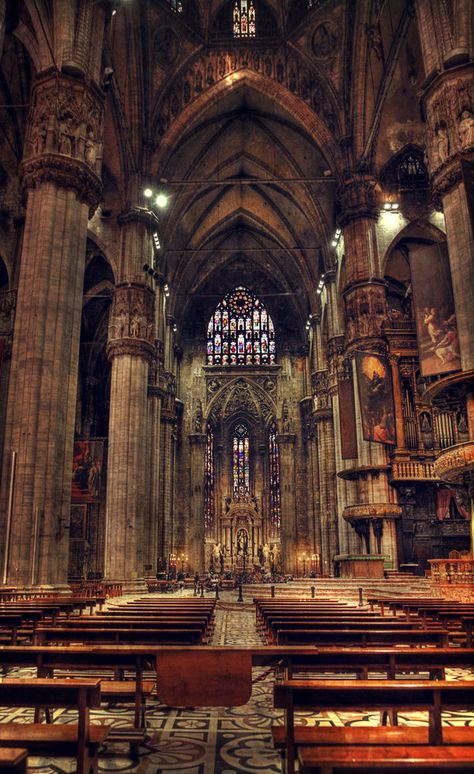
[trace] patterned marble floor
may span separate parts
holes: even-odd
[[[279,758],[272,749],[270,726],[276,722],[281,722],[281,714],[272,707],[273,674],[255,670],[252,698],[245,706],[233,708],[172,709],[150,701],[147,712],[148,734],[145,744],[141,745],[136,761],[130,758],[128,745],[109,744],[100,759],[100,772],[126,772],[132,774],[167,774],[173,772],[184,774],[269,774],[281,771]],[[248,603],[238,604],[233,594],[225,593],[218,604],[213,645],[260,645],[261,641],[255,630],[255,615],[253,606]],[[379,714],[371,715],[327,712],[323,713],[300,713],[298,723],[325,725],[378,725]],[[75,763],[72,759],[53,759],[29,758],[29,770],[38,774],[67,774],[74,771]],[[93,722],[106,723],[116,728],[130,725],[131,712],[126,708],[115,707],[93,713]],[[0,708],[0,722],[11,720],[26,722],[33,718],[29,710],[12,711]],[[447,722],[453,725],[474,725],[474,717],[461,713],[451,713]],[[413,724],[428,721],[421,713],[412,713],[400,719],[402,723]],[[75,722],[74,712],[58,711],[55,716],[56,722]],[[467,672],[451,670],[450,679],[461,679]]]

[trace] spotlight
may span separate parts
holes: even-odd
[[[153,193],[152,189],[148,188],[145,188],[143,192],[144,196],[147,198],[151,198],[153,194]]]
[[[168,197],[163,193],[159,193],[156,198],[155,201],[156,206],[160,208],[165,208],[168,204]]]

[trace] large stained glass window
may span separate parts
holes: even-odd
[[[269,485],[270,521],[273,534],[277,533],[281,525],[281,510],[280,487],[280,470],[279,449],[277,441],[277,429],[274,420],[269,427]]]
[[[214,464],[214,434],[211,428],[209,428],[207,434],[205,466],[205,508],[204,525],[207,532],[211,532],[214,526],[215,509]]]
[[[234,38],[247,38],[256,36],[256,15],[253,0],[235,0],[233,12],[233,34]]]
[[[274,364],[276,359],[274,325],[263,303],[244,287],[239,286],[231,293],[227,294],[217,308],[209,322],[207,338],[207,365],[229,365],[234,366]]]
[[[235,498],[244,496],[250,494],[250,475],[249,442],[249,435],[247,427],[243,424],[239,424],[234,428],[233,439],[233,492]]]

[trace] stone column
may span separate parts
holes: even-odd
[[[190,451],[190,498],[189,521],[187,525],[187,531],[189,564],[193,569],[201,572],[205,570],[204,553],[204,487],[205,477],[204,472],[207,435],[203,433],[194,433],[189,435]]]
[[[96,171],[102,127],[103,98],[100,92],[84,80],[56,74],[38,79],[33,90],[22,168],[23,185],[27,193],[26,214],[21,255],[4,453],[2,514],[4,545],[3,581],[16,586],[34,585],[62,587],[67,579],[69,514],[70,510],[72,453],[75,416],[83,282],[88,218],[101,197],[101,183]],[[87,153],[85,143],[86,132],[91,138]]]
[[[176,380],[173,374],[167,371],[164,374],[164,394],[161,408],[160,481],[159,526],[160,534],[161,556],[167,567],[169,563],[169,556],[182,546],[177,545],[177,526],[175,522],[174,497],[175,490],[176,434]]]
[[[295,464],[295,452],[296,434],[285,432],[276,436],[279,448],[280,462],[281,511],[281,547],[283,572],[288,573],[294,573],[296,569],[298,544],[296,509]]]
[[[146,481],[147,399],[149,365],[154,355],[153,332],[153,292],[145,285],[126,283],[115,288],[109,327],[108,355],[112,362],[109,427],[109,445],[106,524],[105,572],[107,580],[120,581],[128,592],[142,588],[144,543],[143,523],[145,511],[145,489],[150,483]],[[133,219],[123,225],[125,232],[121,237],[127,243],[129,226],[134,230],[135,223]]]
[[[346,284],[343,293],[345,324],[345,335],[344,368],[348,366],[356,350],[386,356],[387,348],[383,336],[382,325],[387,316],[386,286],[381,275],[382,271],[377,250],[376,225],[379,210],[375,194],[375,180],[359,174],[355,174],[339,188],[338,195],[341,213],[339,222],[344,234]],[[352,470],[344,466],[343,470],[345,479],[351,482],[348,486],[355,487],[355,501],[348,505],[341,502],[340,506],[346,520],[354,527],[355,521],[350,517],[355,507],[358,513],[371,514],[375,506],[377,513],[387,514],[387,519],[391,518],[394,493],[389,484],[388,475],[388,448],[383,444],[364,440],[358,397],[357,375],[353,361],[353,376],[356,395],[355,401],[358,459]],[[394,530],[388,523],[382,524],[384,549],[395,569],[397,565],[397,543]],[[348,533],[348,544],[341,546],[344,552],[353,551],[355,535]]]
[[[434,193],[442,204],[445,221],[462,367],[464,371],[474,369],[474,234],[462,172],[461,162],[464,157],[472,159],[474,148],[474,69],[470,64],[445,71],[432,80],[426,89],[422,99],[427,119],[427,151]]]

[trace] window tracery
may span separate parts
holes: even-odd
[[[207,365],[229,365],[234,366],[275,364],[276,358],[275,337],[273,323],[263,303],[257,297],[244,287],[240,286],[226,296],[217,307],[208,325],[207,338]]]
[[[280,470],[279,449],[277,441],[277,430],[275,421],[272,421],[269,430],[269,493],[270,515],[270,521],[273,531],[276,532],[281,528],[281,510],[280,487]]]
[[[256,15],[253,0],[235,0],[233,12],[233,34],[234,38],[241,38],[256,37]]]
[[[233,488],[234,498],[241,497],[250,494],[250,450],[249,433],[247,428],[242,422],[235,427],[232,440],[233,456]]]

